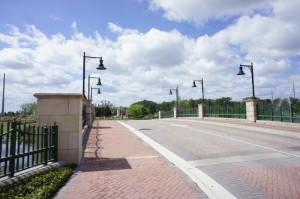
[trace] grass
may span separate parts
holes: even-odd
[[[49,171],[46,171],[19,181],[11,185],[7,185],[0,188],[0,198],[11,199],[33,199],[31,198],[40,199],[51,199],[58,191],[68,180],[77,166],[75,165],[68,165],[70,166],[55,168]]]

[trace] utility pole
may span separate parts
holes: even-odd
[[[294,100],[296,98],[295,94],[295,90],[294,81],[293,84],[293,94]]]
[[[5,89],[5,74],[4,72],[3,83],[3,89],[2,102],[2,112],[1,116],[4,116],[4,103]]]
[[[272,104],[273,102],[273,91],[271,89],[271,94]]]

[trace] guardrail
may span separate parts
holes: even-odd
[[[189,108],[185,109],[181,109],[177,110],[178,117],[197,117],[199,116],[198,109],[199,108]]]
[[[204,111],[205,115],[203,116],[208,117],[214,117],[227,118],[246,119],[246,106],[244,105],[242,106],[205,106]]]
[[[266,105],[262,104],[258,104],[257,109],[257,114],[258,120],[276,121],[281,122],[300,123],[300,108],[299,106],[291,105],[293,104],[287,105],[275,106],[271,104]]]
[[[48,162],[57,162],[57,151],[58,141],[57,137],[58,131],[58,125],[40,126],[35,124],[25,123],[21,121],[5,121],[0,123],[0,177],[8,176],[13,177],[16,173],[35,166],[42,165],[47,165]]]

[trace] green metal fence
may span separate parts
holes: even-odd
[[[86,116],[86,105],[83,105],[82,110],[82,128],[84,128],[87,123]]]
[[[161,118],[173,118],[174,116],[174,111],[172,110],[168,111],[161,111]]]
[[[197,117],[199,116],[198,109],[199,108],[191,108],[187,109],[181,109],[177,110],[177,117]]]
[[[300,106],[292,105],[293,104],[287,105],[278,105],[276,106],[271,104],[265,105],[267,104],[258,104],[257,111],[257,116],[258,120],[262,120],[275,121],[283,122],[300,123]]]
[[[35,124],[25,123],[18,121],[5,121],[0,123],[0,177],[8,176],[13,177],[15,173],[38,165],[45,165],[49,162],[57,162],[57,147],[58,143],[57,139],[58,127],[57,125],[45,126],[39,126]]]
[[[204,110],[205,116],[206,117],[212,117],[227,118],[246,119],[246,107],[245,105],[237,106],[231,106],[227,105],[229,106],[205,106]]]

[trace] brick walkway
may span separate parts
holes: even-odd
[[[192,183],[183,177],[181,173],[151,148],[136,137],[127,129],[116,121],[104,121],[95,121],[91,130],[86,136],[85,141],[86,145],[84,151],[84,157],[77,173],[58,194],[55,199],[97,198],[162,198],[208,198],[195,186],[191,186]]]

